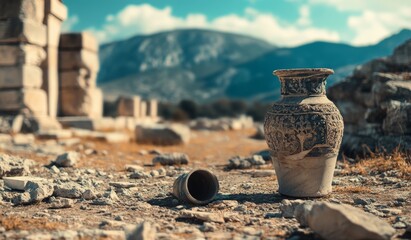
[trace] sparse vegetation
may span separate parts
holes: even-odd
[[[370,152],[370,156],[366,158],[360,160],[353,164],[349,164],[344,158],[344,167],[343,174],[375,175],[392,171],[398,172],[398,176],[404,179],[411,180],[411,154],[402,152],[396,150],[391,154],[375,152]]]

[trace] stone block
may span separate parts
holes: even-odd
[[[43,48],[35,45],[29,44],[22,44],[18,43],[16,44],[0,44],[0,65],[2,66],[25,65],[29,65],[40,66],[46,57],[46,53]]]
[[[117,132],[113,132],[109,133],[102,133],[101,136],[97,136],[97,139],[105,141],[109,143],[126,143],[130,141],[130,136],[125,133]]]
[[[148,101],[148,106],[147,113],[149,117],[153,118],[157,118],[158,114],[158,104],[157,100],[153,99],[152,99]]]
[[[67,129],[59,129],[55,130],[41,130],[36,134],[37,138],[44,139],[64,139],[71,138],[73,135],[72,131]]]
[[[163,125],[161,124],[147,124],[143,125],[137,125],[135,131],[135,138],[138,143],[150,144],[161,145],[176,145],[181,144],[188,143],[190,139],[190,130],[187,126],[180,124]]]
[[[42,23],[44,18],[44,11],[45,7],[44,0],[0,0],[0,19],[14,18],[27,19],[40,23]]]
[[[25,118],[23,128],[22,127],[22,132],[30,132],[28,133],[39,132],[44,131],[57,130],[61,129],[61,125],[59,123],[56,118],[45,115],[41,115],[43,116],[33,116]]]
[[[59,69],[63,71],[78,70],[76,69],[84,68],[88,70],[93,72],[97,72],[99,69],[99,63],[98,54],[95,53],[87,50],[72,51],[70,50],[61,50],[60,48],[59,55]]]
[[[141,100],[139,96],[135,96],[131,97],[120,97],[117,101],[117,116],[124,116],[139,117],[140,115],[140,108]]]
[[[48,99],[49,112],[49,116],[53,117],[57,117],[58,107],[59,84],[58,73],[58,51],[57,47],[52,47],[48,46],[44,49],[46,49],[47,55],[47,59],[43,62],[42,66],[43,74],[42,89],[44,89],[47,95]]]
[[[141,101],[140,104],[140,112],[139,116],[140,118],[144,118],[147,117],[147,102],[145,101]]]
[[[74,131],[74,136],[79,137],[84,137],[81,133],[83,133],[84,132],[79,129],[87,129],[83,131],[90,130],[95,130],[95,121],[93,120],[88,117],[78,116],[80,117],[75,116],[71,116],[69,117],[59,117],[58,120],[63,127],[67,127],[77,129],[80,131]],[[75,133],[80,132],[80,134]]]
[[[4,90],[0,91],[0,111],[7,112],[18,112],[23,109],[27,109],[35,115],[38,116],[46,115],[47,111],[47,97],[44,91],[40,89],[19,89],[17,90]]]
[[[96,86],[97,73],[95,72],[91,72],[84,68],[80,68],[80,69],[69,71],[64,71],[59,73],[60,75],[60,87],[63,88],[71,88],[75,87],[80,88],[95,88]]]
[[[11,189],[16,190],[24,191],[26,186],[29,181],[32,182],[47,182],[47,180],[42,178],[27,176],[19,176],[15,177],[5,177],[3,178],[5,186]]]
[[[59,48],[63,50],[78,50],[85,49],[94,52],[98,52],[98,47],[99,49],[98,43],[96,39],[91,33],[86,32],[82,32],[80,33],[67,33],[61,34]]]
[[[21,66],[14,66],[0,67],[0,88],[4,89],[11,88],[19,88],[23,87],[28,88],[40,88],[42,83],[42,72],[40,68],[35,66],[27,65],[23,65]]]
[[[60,91],[60,108],[62,115],[67,116],[86,116],[92,118],[101,118],[103,109],[103,98],[101,90],[96,88],[85,89],[79,88],[62,88]]]
[[[54,16],[50,14],[48,15],[47,15],[45,19],[45,23],[47,27],[47,47],[51,47],[58,48],[59,41],[61,30],[62,21]]]
[[[383,122],[383,127],[382,125],[383,130],[386,135],[407,135],[411,134],[411,103],[402,103],[398,106],[392,105],[388,105],[386,109],[386,116]]]
[[[51,15],[55,17],[61,21],[65,21],[63,20],[67,19],[68,14],[68,10],[66,6],[64,5],[62,1],[58,0],[45,0],[45,13]]]
[[[16,18],[9,18],[0,20],[0,43],[13,43],[17,42],[28,43],[34,44],[40,46],[45,46],[47,41],[46,30],[46,26],[40,23],[35,22],[27,20],[23,20]]]

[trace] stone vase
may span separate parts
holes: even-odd
[[[278,76],[281,83],[281,100],[273,104],[266,114],[264,125],[266,141],[270,149],[274,167],[277,175],[280,193],[292,197],[320,197],[328,194],[333,190],[331,186],[335,165],[343,134],[343,119],[338,109],[326,96],[326,79],[329,75],[334,73],[332,69],[317,68],[315,69],[300,69],[276,70],[273,74]]]

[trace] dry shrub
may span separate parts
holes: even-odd
[[[407,180],[411,180],[411,154],[402,152],[395,150],[392,154],[382,153],[378,153],[372,152],[368,158],[362,159],[356,163],[352,164],[347,163],[344,158],[344,165],[343,174],[353,174],[366,175],[370,174],[374,175],[389,171],[395,170],[399,173],[399,177]]]

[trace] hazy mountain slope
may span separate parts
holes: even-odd
[[[274,48],[275,47],[261,40],[239,35],[203,30],[197,30],[180,30],[168,32],[164,32],[147,36],[137,36],[126,40],[103,45],[100,49],[101,70],[98,79],[101,83],[133,74],[145,72],[155,69],[174,68],[188,69],[194,72],[199,77],[206,75],[210,72],[218,71],[228,66],[250,60]]]
[[[161,33],[149,36],[138,36],[124,41],[107,44],[102,46],[100,51],[101,69],[99,76],[99,83],[108,97],[123,94],[138,94],[144,97],[152,97],[175,102],[185,98],[189,98],[199,101],[206,101],[224,97],[254,100],[270,100],[279,96],[279,82],[272,74],[273,69],[305,67],[327,67],[335,69],[336,74],[329,79],[329,85],[349,74],[355,66],[374,58],[389,55],[395,47],[411,37],[411,30],[404,30],[386,39],[375,45],[362,47],[356,47],[345,44],[321,42],[317,42],[306,44],[293,48],[277,48],[260,40],[239,35],[201,30],[181,30]]]

